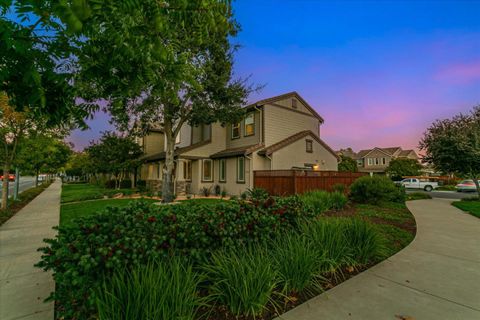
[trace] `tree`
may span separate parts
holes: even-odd
[[[66,164],[69,157],[72,152],[70,147],[62,141],[54,137],[43,134],[33,134],[25,139],[20,146],[20,149],[17,158],[17,164],[20,169],[32,172],[35,174],[35,185],[38,186],[38,177],[40,172],[47,173],[58,173]]]
[[[358,172],[358,168],[356,160],[355,160],[350,157],[341,155],[340,157],[341,159],[340,163],[338,165],[338,171],[343,172]]]
[[[386,170],[386,171],[394,180],[398,180],[405,176],[415,176],[419,175],[422,168],[422,166],[417,160],[408,158],[397,158],[391,160]]]
[[[70,156],[65,167],[65,171],[67,176],[77,177],[81,177],[82,180],[87,180],[87,176],[94,171],[94,167],[95,165],[92,161],[87,152],[73,152]]]
[[[141,147],[137,144],[131,136],[123,136],[117,135],[111,132],[105,132],[101,138],[96,144],[92,142],[90,146],[86,148],[86,152],[89,156],[91,160],[95,165],[96,173],[111,174],[115,181],[115,187],[120,188],[121,183],[128,174],[133,172],[141,163],[139,159],[143,152]]]
[[[480,187],[478,181],[480,178],[480,106],[476,106],[470,113],[466,114],[461,113],[455,116],[451,119],[436,120],[426,131],[419,145],[421,150],[425,151],[425,155],[422,160],[429,164],[433,164],[436,169],[444,172],[455,173],[460,176],[465,176],[474,181],[480,197]]]
[[[173,201],[174,144],[181,127],[186,123],[193,125],[218,121],[224,123],[238,121],[243,113],[241,106],[245,104],[248,93],[253,89],[240,79],[233,80],[233,54],[236,48],[230,44],[230,38],[236,35],[239,28],[233,17],[230,0],[186,0],[159,1],[155,0],[133,1],[113,1],[97,10],[92,5],[87,19],[82,19],[82,42],[77,45],[82,48],[77,54],[81,71],[76,80],[82,87],[82,97],[88,106],[94,105],[100,98],[106,104],[105,109],[109,111],[121,131],[135,131],[144,132],[147,126],[154,124],[162,127],[166,138],[166,157],[162,172],[163,179],[162,191],[164,203]]]

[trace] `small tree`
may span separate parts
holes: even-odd
[[[133,172],[141,163],[139,159],[143,152],[141,147],[136,143],[132,137],[117,135],[111,132],[105,132],[98,143],[91,143],[91,145],[85,149],[95,166],[98,174],[99,173],[111,174],[115,181],[115,187],[120,188],[121,183],[127,175]]]
[[[396,180],[400,179],[404,176],[414,176],[419,175],[422,168],[422,166],[417,160],[408,158],[397,158],[390,161],[389,165],[386,170],[386,173],[389,174],[392,179]]]
[[[341,161],[338,165],[338,171],[343,172],[358,172],[358,168],[356,160],[352,159],[353,158],[346,156],[342,155],[340,156],[341,160]]]
[[[94,171],[94,165],[92,161],[87,152],[73,152],[70,156],[66,164],[65,168],[65,172],[67,176],[77,177],[81,177],[82,180],[87,180],[87,176]]]
[[[40,172],[47,173],[58,173],[66,164],[69,157],[72,152],[69,146],[62,141],[54,137],[43,134],[32,134],[24,140],[20,146],[20,150],[17,157],[18,166],[23,170],[32,171],[35,175],[35,185],[38,186],[38,177]]]
[[[437,170],[454,173],[472,179],[476,185],[477,191],[480,197],[480,186],[478,181],[480,178],[480,106],[476,106],[469,114],[458,114],[451,119],[437,120],[428,128],[419,144],[421,150],[425,151],[424,162],[434,165]]]

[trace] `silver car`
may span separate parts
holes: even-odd
[[[476,186],[473,180],[469,179],[470,180],[464,180],[457,184],[456,187],[457,192],[461,192],[476,191]],[[479,182],[480,184],[480,179]]]

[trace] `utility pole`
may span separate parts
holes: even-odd
[[[18,167],[16,167],[15,172],[14,190],[14,200],[16,201],[18,199],[19,187],[20,175]]]

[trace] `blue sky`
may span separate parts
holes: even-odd
[[[265,85],[265,89],[251,97],[252,101],[291,91],[297,91],[326,119],[321,129],[321,137],[334,148],[352,146],[355,150],[377,146],[384,147],[400,145],[405,148],[415,148],[423,131],[435,119],[467,111],[480,102],[480,1],[326,1],[304,0],[237,0],[234,4],[236,17],[243,29],[234,41],[242,46],[236,56],[236,72],[239,77],[251,76],[251,82]],[[107,117],[102,116],[92,122],[92,131],[74,133],[70,139],[80,148],[106,128]]]

